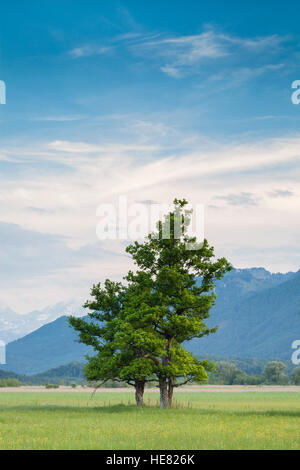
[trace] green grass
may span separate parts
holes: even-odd
[[[300,393],[253,393],[181,393],[176,395],[175,409],[161,410],[157,407],[158,395],[146,393],[146,408],[140,409],[134,407],[134,393],[99,393],[92,397],[87,393],[18,393],[0,393],[0,449],[152,449],[156,450],[185,449],[300,449]]]

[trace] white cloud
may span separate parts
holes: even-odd
[[[130,49],[133,53],[157,60],[161,62],[160,69],[165,73],[174,78],[178,78],[192,73],[196,73],[203,70],[203,64],[208,65],[222,60],[223,67],[227,68],[228,64],[223,60],[239,57],[242,64],[246,58],[258,56],[262,54],[272,56],[278,52],[282,43],[289,38],[273,35],[251,39],[232,36],[217,32],[213,28],[200,34],[165,38],[159,37],[155,39],[141,41],[131,46]],[[276,64],[265,67],[256,67],[256,73],[262,73],[277,66]],[[248,74],[250,69],[248,66]]]
[[[255,206],[258,204],[258,200],[253,193],[247,192],[239,192],[241,193],[233,194],[235,193],[222,196],[216,196],[215,198],[222,201],[225,201],[227,204],[235,206]]]
[[[269,196],[275,198],[289,198],[293,196],[294,196],[294,192],[286,189],[276,189],[269,193],[268,194]]]
[[[132,143],[134,144],[120,144],[98,145],[94,145],[81,142],[59,141],[59,140],[48,143],[47,147],[53,150],[70,153],[108,153],[110,152],[115,153],[121,153],[127,151],[154,151],[158,149],[158,147],[154,145],[143,145]]]
[[[266,49],[273,51],[277,49],[281,46],[283,42],[287,41],[289,39],[288,35],[283,37],[276,34],[263,37],[259,37],[248,39],[250,38],[242,38],[221,34],[218,35],[220,40],[225,40],[223,41],[234,43],[239,45],[246,49],[252,49],[250,50],[260,51]]]
[[[94,55],[102,55],[107,53],[111,51],[113,47],[107,46],[98,46],[86,45],[84,46],[76,47],[69,52],[70,56],[75,59],[86,57]]]
[[[173,78],[180,78],[181,76],[180,72],[177,67],[171,66],[162,66],[161,68],[162,72],[163,72]]]
[[[262,56],[273,58],[283,47],[283,45],[290,37],[283,37],[276,34],[262,37],[251,38],[234,36],[220,32],[210,28],[199,34],[176,36],[168,36],[161,34],[151,34],[131,33],[117,36],[112,38],[104,45],[89,44],[76,47],[69,52],[70,56],[75,59],[106,54],[113,49],[122,53],[124,49],[135,57],[143,58],[151,63],[155,63],[162,72],[173,78],[180,78],[190,74],[198,73],[203,70],[204,66],[217,64],[221,61],[223,68],[227,68],[231,59],[239,59],[240,64],[234,63],[235,67],[242,68],[250,70],[249,59],[258,59]],[[256,73],[261,73],[271,70],[272,65],[265,67],[256,65]]]
[[[17,224],[24,230],[31,230],[51,238],[50,249],[39,241],[47,267],[47,256],[58,256],[61,262],[55,268],[55,272],[45,271],[36,281],[31,271],[26,280],[18,280],[19,297],[15,298],[16,284],[8,285],[0,297],[4,302],[21,311],[20,305],[32,298],[29,310],[35,300],[40,308],[43,296],[48,297],[44,304],[75,296],[78,290],[87,296],[89,285],[109,275],[119,279],[129,267],[129,258],[108,253],[98,252],[87,247],[96,245],[97,206],[103,202],[117,203],[118,194],[127,195],[129,202],[154,200],[163,203],[171,203],[175,197],[184,197],[193,203],[204,203],[206,207],[205,232],[210,242],[216,246],[216,253],[230,257],[233,263],[242,267],[250,264],[246,248],[251,246],[254,253],[250,265],[262,264],[274,270],[298,268],[296,258],[281,257],[279,266],[276,258],[266,257],[266,262],[262,263],[262,253],[256,258],[254,249],[268,247],[271,239],[274,251],[279,252],[284,243],[296,245],[300,227],[299,215],[300,179],[300,137],[271,139],[255,143],[223,145],[203,143],[201,139],[187,140],[186,148],[182,145],[179,152],[163,147],[158,133],[154,136],[155,143],[141,144],[138,138],[132,143],[115,142],[107,145],[85,142],[55,141],[38,146],[0,149],[0,153],[9,155],[12,164],[27,163],[28,171],[21,179],[15,177],[13,172],[2,176],[0,188],[1,221],[10,224]],[[58,166],[67,165],[71,170],[53,173],[39,170],[39,163],[48,161]],[[166,127],[163,133],[169,135],[174,147],[174,130]],[[125,245],[115,244],[114,253],[122,253]],[[52,236],[63,238],[64,244],[54,242]],[[210,206],[219,205],[222,200],[219,211]],[[9,301],[10,295],[14,302],[13,306]],[[260,201],[256,206],[250,201]],[[169,139],[162,135],[163,142]],[[153,161],[153,151],[157,155]]]
[[[81,115],[68,115],[64,116],[46,116],[36,117],[31,119],[32,121],[41,122],[69,122],[75,121],[82,120],[86,119],[86,117]]]

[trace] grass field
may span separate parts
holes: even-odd
[[[300,449],[300,393],[294,392],[257,393],[253,392],[237,393],[177,393],[174,409],[160,410],[157,406],[158,394],[146,393],[146,407],[138,410],[134,405],[134,393],[100,393],[92,396],[88,393],[65,393],[61,392],[43,393],[0,393],[0,449],[151,449],[155,450],[202,449]]]

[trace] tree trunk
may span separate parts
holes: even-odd
[[[173,378],[169,378],[168,385],[168,406],[171,407],[172,407],[173,394],[174,388],[173,382]]]
[[[137,381],[136,383],[135,381],[135,393],[136,403],[138,407],[143,406],[144,404],[143,398],[144,392],[145,382],[141,381]]]
[[[173,384],[169,390],[168,384],[169,385],[171,379],[170,378],[167,382],[167,378],[163,377],[160,377],[159,381],[160,393],[160,408],[164,408],[168,407],[171,402],[172,405],[173,386]],[[162,365],[166,367],[169,365],[171,358],[170,349],[172,342],[172,338],[168,338],[166,346],[166,349],[165,354],[162,358]],[[169,395],[170,394],[171,399],[170,401]]]
[[[160,394],[160,408],[164,408],[168,407],[168,386],[166,378],[162,378],[159,380]]]

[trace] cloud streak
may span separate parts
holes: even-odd
[[[68,52],[71,57],[71,58],[75,59],[92,56],[95,55],[103,55],[108,53],[112,51],[113,48],[110,46],[96,46],[87,45],[83,46],[77,47]]]
[[[203,72],[203,68],[221,62],[226,69],[230,61],[236,61],[239,57],[241,74],[251,75],[251,67],[247,66],[248,62],[263,56],[273,58],[282,48],[289,38],[275,35],[253,38],[243,38],[222,33],[211,28],[195,35],[175,36],[167,37],[161,34],[152,34],[144,35],[137,33],[119,36],[111,39],[107,46],[85,45],[76,47],[69,52],[70,57],[75,59],[106,54],[112,50],[125,50],[132,55],[156,64],[161,71],[172,78],[182,78],[189,75]],[[266,66],[261,65],[252,72],[256,75],[272,70],[278,64],[270,64]]]

